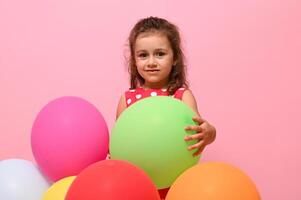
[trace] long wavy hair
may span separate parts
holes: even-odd
[[[178,88],[183,87],[188,88],[188,83],[186,79],[186,68],[184,55],[181,46],[181,41],[179,31],[177,27],[173,24],[164,19],[156,17],[150,17],[139,20],[131,31],[128,40],[130,52],[129,56],[127,58],[128,69],[130,76],[130,89],[134,89],[138,87],[143,85],[145,81],[141,75],[138,72],[135,62],[135,48],[134,50],[136,40],[139,35],[143,33],[157,33],[165,35],[169,41],[173,52],[174,58],[176,64],[172,66],[172,69],[169,76],[169,81],[167,86],[167,90],[169,95],[173,95]]]

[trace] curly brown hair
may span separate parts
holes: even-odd
[[[128,64],[128,70],[130,74],[130,89],[134,89],[144,84],[144,80],[138,72],[135,63],[135,51],[134,49],[136,40],[139,35],[143,33],[157,33],[165,35],[169,41],[171,46],[176,64],[173,66],[169,76],[169,81],[167,86],[167,90],[169,95],[173,95],[178,88],[183,87],[188,88],[188,83],[186,79],[186,66],[184,63],[185,58],[181,46],[181,41],[179,32],[178,27],[164,19],[156,17],[149,17],[140,20],[137,22],[131,31],[128,40],[129,44],[130,54],[127,60]]]

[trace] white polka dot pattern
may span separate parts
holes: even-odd
[[[157,96],[157,92],[153,92],[155,91],[151,92],[151,96]]]
[[[147,97],[162,96],[169,96],[172,98],[180,99],[181,101],[183,93],[186,89],[183,87],[179,88],[173,95],[169,95],[167,89],[168,88],[154,89],[144,89],[140,87],[133,89],[131,89],[125,92],[126,104],[127,108],[128,107],[132,105],[136,102]]]

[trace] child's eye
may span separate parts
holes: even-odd
[[[158,52],[157,51],[156,56],[161,57],[165,55],[165,52]]]
[[[145,53],[142,53],[138,54],[139,59],[140,58],[144,58],[147,57],[147,54]]]

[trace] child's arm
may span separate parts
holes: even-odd
[[[182,101],[190,107],[196,114],[196,115],[200,117],[199,111],[198,110],[197,103],[191,91],[189,90],[185,90],[185,92],[183,94]]]
[[[117,120],[120,115],[126,108],[125,95],[122,95],[120,99],[117,107],[116,120]]]
[[[196,126],[188,126],[184,129],[187,130],[193,130],[197,132],[197,133],[193,135],[187,136],[185,138],[186,141],[193,140],[197,140],[199,141],[195,144],[188,147],[188,150],[199,149],[192,155],[196,156],[200,154],[208,144],[212,143],[215,139],[216,135],[216,131],[215,127],[205,120],[201,118],[200,114],[199,114],[196,101],[191,91],[190,90],[186,90],[183,95],[182,100],[185,103],[190,107],[193,109],[196,114],[196,116],[192,119],[200,125]]]

